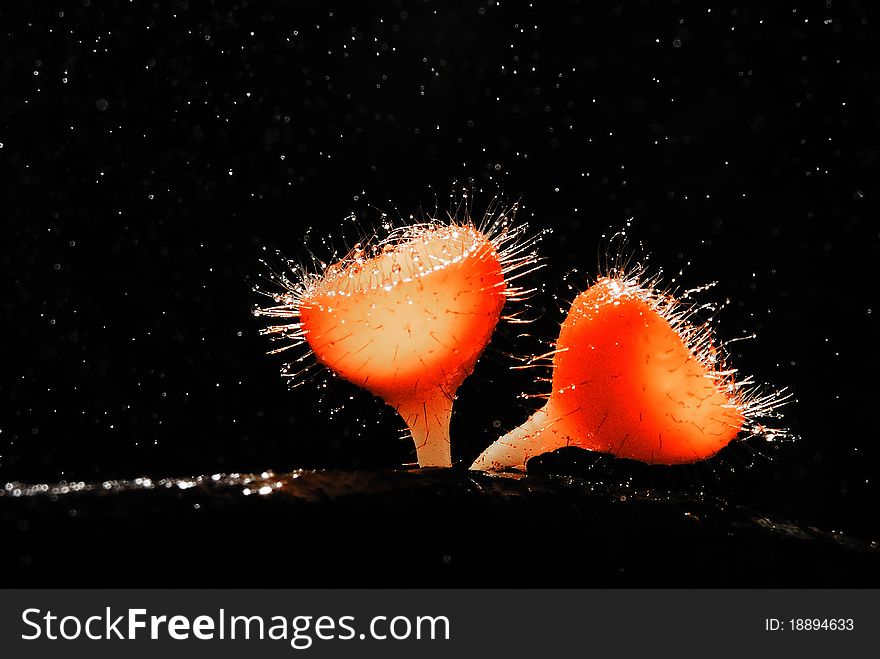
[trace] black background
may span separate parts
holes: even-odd
[[[0,10],[2,89],[0,103],[2,346],[0,385],[0,481],[83,480],[307,467],[373,468],[399,465],[414,459],[398,418],[370,395],[327,377],[289,392],[253,312],[261,258],[280,250],[291,258],[305,257],[307,247],[326,257],[323,236],[357,238],[349,213],[364,227],[422,210],[444,212],[458,183],[473,186],[477,213],[500,191],[523,206],[519,216],[536,230],[552,229],[539,248],[548,265],[529,282],[544,289],[529,301],[536,321],[522,338],[516,325],[503,327],[460,394],[453,420],[454,458],[466,464],[503,431],[523,421],[531,404],[517,395],[543,391],[533,371],[510,371],[509,349],[537,355],[554,337],[571,293],[565,275],[577,268],[576,282],[595,275],[603,236],[634,218],[629,234],[650,253],[650,263],[686,288],[718,281],[701,299],[730,302],[717,318],[721,338],[757,337],[729,346],[736,367],[794,393],[784,423],[801,439],[789,444],[740,443],[706,464],[673,469],[647,468],[572,452],[546,460],[541,468],[599,479],[705,491],[810,524],[877,540],[876,374],[878,370],[876,261],[880,247],[876,213],[880,71],[872,66],[878,36],[869,3],[820,2],[702,5],[698,3],[323,3],[18,3]]]

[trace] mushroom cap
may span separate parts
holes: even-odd
[[[392,406],[421,397],[428,399],[440,388],[450,398],[471,371],[495,328],[506,298],[503,267],[493,242],[477,229],[466,225],[419,225],[401,230],[370,259],[357,252],[327,270],[304,296],[300,305],[300,321],[305,337],[317,359],[342,377],[384,398]]]
[[[728,375],[723,374],[715,363],[713,347],[693,347],[653,298],[653,293],[623,280],[604,277],[577,298],[562,326],[554,359],[553,390],[545,412],[553,420],[544,431],[559,434],[560,446],[574,445],[644,462],[670,464],[692,462],[712,456],[736,437],[746,420]]]

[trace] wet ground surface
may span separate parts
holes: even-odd
[[[0,492],[0,555],[4,584],[11,586],[569,586],[880,586],[880,549],[876,543],[780,519],[712,497],[594,484],[578,478],[546,476],[496,476],[453,469],[398,471],[295,471],[287,473],[217,474],[185,478],[43,484],[6,483]]]

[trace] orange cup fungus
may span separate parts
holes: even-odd
[[[719,355],[708,327],[690,324],[687,311],[671,296],[660,294],[634,277],[604,277],[576,298],[561,329],[553,358],[552,391],[545,405],[520,427],[496,441],[472,464],[472,469],[524,469],[528,458],[570,445],[654,464],[673,464],[694,462],[712,456],[738,436],[753,412],[765,412],[780,399],[748,400]]]
[[[469,222],[444,224],[436,221],[402,227],[366,250],[358,244],[346,257],[313,273],[295,267],[293,277],[275,272],[274,279],[282,291],[269,293],[276,305],[256,310],[257,315],[286,319],[262,332],[290,342],[278,351],[305,344],[318,361],[335,374],[379,396],[399,413],[410,430],[420,467],[451,467],[449,427],[455,395],[489,342],[507,300],[529,294],[511,283],[539,266],[533,247],[541,235],[522,240],[527,225],[510,226],[516,206],[479,228]],[[784,436],[786,432],[763,427],[757,419],[771,416],[789,397],[781,392],[762,394],[728,368],[708,324],[691,323],[691,307],[655,289],[656,280],[642,281],[642,270],[628,275],[616,267],[575,299],[563,324],[552,356],[552,389],[543,408],[483,452],[470,468],[483,470],[524,469],[529,458],[570,445],[652,464],[690,463],[711,457],[740,435]],[[291,363],[283,371],[291,376]]]
[[[293,282],[284,277],[285,292],[273,295],[278,305],[256,311],[261,315],[296,319],[294,323],[269,327],[264,332],[307,343],[317,360],[341,377],[377,395],[398,412],[410,430],[420,466],[451,467],[449,429],[453,402],[458,388],[471,372],[493,333],[506,300],[520,290],[510,286],[510,272],[535,259],[529,248],[532,241],[512,243],[522,233],[520,228],[509,230],[503,216],[484,232],[469,223],[457,224],[426,223],[400,228],[367,253],[359,245],[342,260],[325,268],[320,275],[306,275]]]

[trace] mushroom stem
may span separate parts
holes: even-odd
[[[550,428],[552,421],[548,411],[548,405],[534,413],[526,422],[497,440],[482,453],[471,466],[471,470],[489,470],[516,469],[524,471],[529,458],[566,446],[566,439]]]
[[[395,406],[397,410],[408,426],[416,449],[417,459],[420,467],[452,467],[449,431],[453,404],[453,399],[440,390],[438,394],[428,399],[410,400]]]

